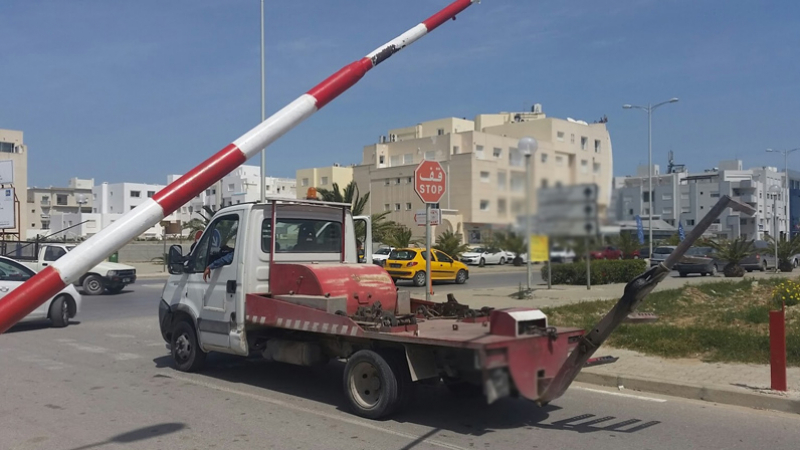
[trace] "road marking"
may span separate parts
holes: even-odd
[[[114,338],[135,338],[135,336],[134,335],[124,334],[106,334],[107,337]]]
[[[667,402],[667,400],[636,395],[620,393],[618,392],[612,392],[596,389],[574,386],[573,388],[591,392],[616,396],[654,402],[661,403]]]
[[[69,343],[67,344],[78,350],[91,353],[95,353],[99,354],[108,352],[108,349],[98,346],[90,345],[86,345],[74,343]]]
[[[136,359],[140,358],[140,356],[136,354],[130,353],[119,353],[115,355],[114,354],[114,359],[118,361],[123,361]]]
[[[273,405],[346,423],[359,426],[388,434],[408,439],[417,443],[424,442],[435,446],[452,450],[468,450],[464,448],[438,440],[428,439],[423,436],[391,430],[375,424],[358,419],[351,418],[294,405],[284,401],[221,386],[191,378],[171,374],[166,377],[227,393],[237,395],[272,404]]]

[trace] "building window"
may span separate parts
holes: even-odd
[[[481,171],[480,174],[480,178],[481,182],[485,182],[486,183],[490,182],[490,175],[488,171]]]
[[[309,183],[309,179],[307,178],[303,178],[301,182],[301,186],[304,187],[308,187]]]
[[[672,214],[673,211],[671,207],[667,207],[663,208],[663,214]]]
[[[524,167],[523,157],[522,153],[518,149],[514,148],[509,148],[509,165],[513,167]]]
[[[233,192],[235,188],[235,184],[231,183],[227,186],[229,192]]]
[[[489,200],[480,200],[480,210],[483,211],[488,211],[490,206],[490,204]]]
[[[384,211],[390,211],[390,204],[384,204]]]
[[[400,211],[401,209],[401,204],[399,203],[395,203],[395,211]]]
[[[581,139],[581,149],[583,150],[587,150],[588,142],[588,138],[584,136],[582,136]]]
[[[15,153],[15,147],[13,143],[9,142],[0,142],[0,152],[7,153]]]
[[[594,174],[599,175],[601,170],[601,167],[600,163],[593,163],[593,170]]]
[[[631,207],[631,209],[629,209],[629,215],[631,215],[631,217],[634,213],[634,211]]]
[[[409,153],[403,155],[403,163],[404,165],[408,165],[413,164],[413,154]]]
[[[384,180],[384,184],[385,186],[389,186],[390,185],[390,181],[391,180],[388,179]]]
[[[546,179],[542,179],[541,182],[541,188],[548,188],[548,180]]]
[[[412,207],[412,203],[408,202],[407,204],[406,202],[406,211],[411,211]]]
[[[140,196],[140,191],[130,191],[130,197],[133,198],[139,198]]]
[[[409,184],[413,183],[413,177],[407,177],[406,183]]]
[[[493,150],[493,157],[498,159],[502,157],[502,149],[500,148],[494,147]]]
[[[719,192],[711,192],[710,195],[710,197],[715,198],[720,197],[720,196]]]
[[[460,147],[458,146],[453,146],[453,153],[456,154],[460,154]]]
[[[564,157],[559,155],[558,154],[555,158],[556,165],[559,166],[564,166]]]
[[[557,134],[557,140],[563,142],[564,140],[565,133],[562,131],[558,131]]]
[[[424,154],[424,159],[430,161],[432,161],[436,159],[436,151],[426,151]]]
[[[390,156],[390,167],[396,167],[401,165],[402,157],[401,155]]]
[[[581,173],[585,173],[584,174],[588,173],[588,161],[586,160],[581,160]]]
[[[323,187],[324,186],[328,184],[328,177],[324,176],[322,178],[321,176],[320,183]]]
[[[686,222],[687,226],[691,226],[695,225],[695,220],[693,219],[687,219]]]
[[[542,153],[541,156],[541,162],[543,163],[547,163],[548,158],[548,154],[546,153]]]
[[[575,143],[575,136],[573,132],[570,137],[570,143],[573,144]]]
[[[381,165],[385,164],[385,156],[383,155],[379,155],[379,164]]]
[[[36,211],[37,210],[33,209],[32,208],[31,213],[35,213]]]
[[[440,128],[438,129],[437,130],[437,135],[441,136],[445,134],[445,130],[444,128]]]
[[[477,159],[484,159],[484,146],[482,145],[476,145],[475,153]]]
[[[525,192],[526,176],[524,172],[512,172],[510,179],[510,188],[511,192]]]
[[[594,149],[595,153],[600,153],[601,151],[601,141],[599,140],[594,140]]]
[[[504,199],[498,199],[498,214],[501,215],[506,215],[507,211],[507,207],[506,200]]]
[[[147,196],[148,198],[152,198],[155,194],[155,191],[147,191]]]
[[[41,199],[41,204],[42,206],[46,206],[50,204],[50,201],[49,196],[42,196]]]
[[[63,194],[57,194],[56,197],[56,204],[64,206],[68,204],[68,196]]]
[[[397,185],[401,184],[401,180],[400,178],[396,178],[395,183]]]
[[[497,174],[497,186],[498,190],[504,191],[506,190],[507,180],[507,175],[505,171],[498,171]]]

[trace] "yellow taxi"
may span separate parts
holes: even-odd
[[[426,249],[412,248],[399,248],[391,251],[384,267],[395,282],[399,280],[411,280],[415,286],[424,286],[426,282],[426,262],[427,254]],[[435,281],[442,280],[452,281],[458,284],[464,284],[469,277],[469,269],[465,264],[458,261],[441,251],[434,249],[432,253],[431,264],[431,279]]]

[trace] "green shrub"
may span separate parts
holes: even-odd
[[[591,261],[591,283],[597,285],[615,283],[627,283],[642,273],[647,269],[647,263],[643,260],[599,260]],[[552,269],[552,284],[571,285],[586,285],[586,262],[567,264],[553,264]],[[542,276],[545,283],[548,278],[548,268],[546,263],[542,269]]]

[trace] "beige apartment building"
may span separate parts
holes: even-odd
[[[488,232],[517,225],[525,214],[526,182],[525,158],[517,148],[519,139],[526,136],[534,137],[539,143],[538,151],[531,157],[531,213],[536,213],[536,191],[541,187],[587,183],[597,183],[600,190],[600,214],[605,215],[610,202],[612,183],[612,152],[609,134],[604,123],[590,123],[568,119],[547,118],[538,105],[533,112],[482,114],[472,120],[449,118],[424,122],[415,126],[391,130],[378,143],[364,146],[362,164],[354,167],[353,176],[362,192],[367,185],[370,192],[370,213],[390,211],[389,218],[417,230],[414,220],[415,211],[425,208],[413,189],[414,169],[423,159],[441,161],[447,174],[447,192],[438,205],[443,211],[443,222],[436,231],[436,235],[448,229],[464,234],[470,243],[479,243]]]
[[[27,190],[27,209],[29,220],[27,224],[27,237],[31,238],[37,235],[45,236],[56,230],[51,230],[51,220],[54,215],[84,213],[93,213],[93,197],[92,190],[94,186],[94,179],[87,179],[71,178],[67,187],[32,187]]]
[[[25,206],[26,202],[25,200],[27,185],[27,147],[23,141],[23,131],[0,129],[0,160],[8,160],[13,161],[13,173],[14,181],[10,184],[4,184],[3,187],[14,187],[16,198],[15,204],[18,206],[15,216],[16,227],[2,230],[2,234],[11,234],[25,239],[24,232],[28,223],[28,216]]]
[[[349,166],[342,166],[337,163],[332,166],[316,168],[302,169],[296,171],[296,198],[305,198],[310,187],[332,189],[333,183],[337,184],[342,191],[353,179],[353,167]]]

